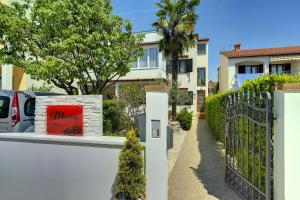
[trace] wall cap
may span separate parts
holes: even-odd
[[[300,83],[293,83],[291,84],[277,84],[275,88],[275,90],[281,90],[285,91],[290,90],[300,90]]]
[[[167,92],[167,86],[165,85],[146,85],[145,88],[146,92]]]

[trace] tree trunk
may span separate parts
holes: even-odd
[[[174,121],[176,120],[176,116],[177,112],[176,113],[178,94],[178,70],[179,58],[178,53],[173,53],[172,58],[172,87],[176,88],[176,90],[174,92],[176,91],[175,96],[174,94],[175,97],[172,103],[172,121]]]

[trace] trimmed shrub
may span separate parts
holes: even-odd
[[[206,101],[206,114],[208,124],[210,129],[212,133],[218,141],[225,142],[224,137],[225,132],[226,114],[226,110],[227,96],[233,91],[229,91],[225,93],[221,93],[208,97]],[[265,91],[265,92],[269,92],[273,95],[273,88],[276,84],[291,83],[300,83],[300,74],[294,75],[294,76],[283,74],[273,74],[261,76],[256,79],[252,80],[247,80],[241,87],[240,91],[244,90],[245,91],[255,92],[257,93]]]
[[[273,92],[272,87],[276,85],[276,84],[291,83],[300,83],[300,74],[294,75],[293,76],[285,74],[270,74],[272,75],[267,75],[261,76],[253,80],[246,80],[242,86],[241,85],[241,90],[250,91],[260,92],[264,91],[269,92],[272,94]]]
[[[131,121],[124,113],[125,106],[120,101],[116,100],[104,100],[103,103],[103,129],[104,135],[119,135],[120,131],[126,130],[129,129],[130,125],[131,125]]]
[[[125,200],[136,200],[140,198],[144,198],[146,182],[146,178],[144,174],[144,162],[142,154],[143,147],[140,143],[140,140],[136,136],[135,132],[132,130],[127,133],[127,139],[124,144],[123,148],[119,155],[119,166],[118,173],[116,181],[117,196]]]
[[[228,92],[226,93],[218,94],[211,96],[207,97],[206,104],[206,117],[208,124],[209,127],[216,140],[220,141],[224,144],[225,140],[224,136],[225,132],[226,114],[226,110],[227,96],[232,92]]]
[[[180,125],[183,130],[190,130],[192,123],[192,113],[188,111],[188,110],[186,107],[184,108],[178,113],[177,114],[177,121],[179,121]]]

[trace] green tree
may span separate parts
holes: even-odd
[[[159,47],[160,51],[164,53],[166,60],[171,61],[172,73],[172,85],[177,86],[178,78],[178,70],[179,56],[186,50],[191,47],[196,46],[198,37],[195,31],[195,26],[198,19],[198,15],[196,13],[196,9],[200,2],[200,0],[161,0],[161,2],[156,4],[159,8],[156,14],[158,18],[156,22],[153,23],[153,25],[160,34],[162,38],[159,43]],[[177,98],[174,98],[174,101],[172,103],[172,119],[176,121],[176,114]],[[179,90],[173,90],[175,93]],[[178,94],[173,94],[176,96]]]
[[[7,58],[1,63],[10,63],[25,67],[26,73],[30,74],[33,79],[39,80],[43,80],[65,90],[69,94],[78,94],[78,86],[83,94],[93,94],[102,93],[109,85],[111,80],[123,76],[129,72],[131,63],[144,53],[139,45],[143,38],[143,35],[137,35],[132,32],[132,26],[130,22],[123,19],[119,16],[112,14],[112,6],[110,0],[32,0],[32,2],[28,2],[14,3],[10,5],[1,6],[0,12],[0,16],[4,18],[4,26],[1,22],[1,41],[5,47],[0,56]],[[17,30],[20,24],[21,29]]]
[[[26,53],[28,50],[26,43],[27,42],[26,38],[28,38],[29,22],[26,16],[26,12],[29,8],[29,1],[21,3],[12,2],[10,6],[5,4],[0,3],[0,64],[14,64],[20,66],[20,61],[26,59]]]
[[[29,89],[30,91],[43,92],[51,92],[53,88],[53,86],[49,85],[51,86],[44,84],[46,83],[41,84],[43,85],[37,86],[32,85],[30,89]]]
[[[127,139],[124,144],[123,148],[119,156],[119,167],[116,186],[117,192],[118,195],[123,197],[126,200],[136,200],[144,196],[145,191],[146,179],[144,173],[144,166],[142,153],[143,147],[139,142],[141,141],[137,138],[135,132],[132,130],[127,133]]]
[[[145,84],[134,83],[130,83],[130,84],[122,86],[119,92],[119,98],[122,103],[126,106],[128,114],[130,118],[133,118],[134,124],[138,124],[137,123],[138,114],[145,110],[146,99]]]

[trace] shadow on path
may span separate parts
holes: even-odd
[[[197,168],[191,168],[209,194],[221,200],[231,200],[240,199],[230,188],[225,182],[225,153],[223,144],[215,141],[215,139],[211,133],[205,120],[199,120],[197,128],[197,133],[198,147],[200,154],[201,160]]]
[[[241,200],[226,184],[224,180],[225,169],[223,145],[215,141],[208,128],[205,120],[200,120],[198,121],[194,120],[192,129],[191,129],[186,137],[173,170],[169,178],[169,200],[214,200],[218,199],[223,200]]]

